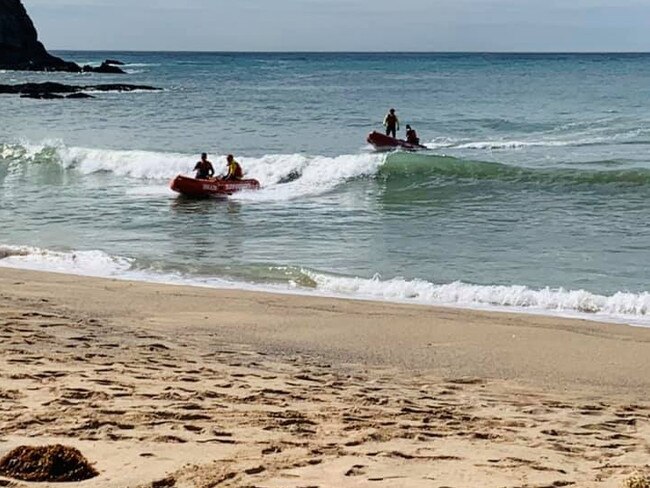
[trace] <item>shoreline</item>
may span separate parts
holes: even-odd
[[[612,324],[644,328],[650,328],[650,316],[645,315],[639,316],[617,313],[587,312],[578,310],[545,308],[537,306],[501,305],[486,303],[437,303],[419,299],[381,297],[362,292],[358,294],[302,287],[276,283],[261,284],[243,281],[233,281],[216,277],[188,277],[181,275],[126,270],[120,275],[103,274],[94,272],[56,269],[38,270],[37,266],[6,264],[1,263],[2,256],[0,253],[0,268],[61,274],[91,278],[174,286],[182,286],[211,289],[219,291],[231,291],[236,290],[255,293],[267,293],[277,295],[320,298],[329,299],[438,308],[445,308],[464,311],[524,315]],[[15,250],[21,248],[30,249],[29,254],[38,251],[64,256],[68,254],[73,256],[77,254],[74,250],[67,253],[40,249],[29,246],[5,245],[6,248]],[[373,280],[355,277],[338,277],[345,280],[368,282]],[[577,290],[588,294],[595,298],[601,297],[608,298],[613,297],[582,290]],[[521,285],[535,294],[556,289],[536,289]],[[484,286],[457,282],[468,287],[479,287]],[[125,258],[106,255],[109,259],[126,260]],[[404,280],[406,284],[418,282],[418,279]],[[425,282],[435,286],[448,286],[453,284],[441,285]],[[558,291],[571,292],[572,290],[559,289]],[[391,283],[390,279],[379,283]],[[330,276],[321,272],[320,276]],[[13,256],[10,254],[4,258]],[[515,287],[519,285],[509,285]]]
[[[442,370],[448,373],[461,370],[465,376],[482,376],[509,381],[516,377],[512,372],[522,370],[522,362],[536,362],[536,370],[526,379],[536,387],[552,388],[553,365],[544,361],[560,351],[568,351],[580,360],[585,378],[598,370],[598,365],[588,365],[593,355],[587,351],[593,346],[608,362],[628,371],[650,371],[650,328],[627,324],[542,314],[484,310],[452,306],[391,302],[304,293],[232,288],[84,276],[62,272],[47,272],[0,267],[0,289],[7,286],[7,277],[19,281],[28,279],[48,296],[48,283],[65,288],[65,293],[97,299],[97,295],[111,289],[109,296],[136,293],[136,302],[157,303],[159,308],[147,306],[140,311],[148,316],[147,328],[160,326],[178,331],[177,321],[188,316],[201,318],[191,327],[195,331],[215,334],[227,342],[229,333],[242,343],[282,354],[288,351],[300,350],[346,363],[360,362],[426,372]],[[482,367],[469,367],[475,360],[464,364],[453,355],[469,355],[462,348],[468,348],[482,358]],[[383,347],[388,338],[393,338],[397,352],[383,353],[367,348],[368,342]],[[619,372],[601,386],[616,388],[631,381]],[[120,322],[135,311],[119,307],[119,313],[102,311]],[[538,350],[523,354],[520,348],[536,341],[548,348],[547,352]],[[358,334],[342,324],[342,319],[358,320],[362,327]],[[579,386],[580,369],[563,376],[575,386]],[[319,325],[306,330],[301,337],[292,329],[302,330],[304,321],[316,321]],[[223,306],[223,300],[236,302],[245,312]],[[641,352],[630,357],[625,344],[630,343]],[[215,300],[217,308],[206,307],[204,301]],[[640,387],[650,389],[650,376]],[[89,304],[86,312],[97,313],[97,309]],[[110,308],[111,302],[108,296],[103,307]],[[170,301],[161,300],[161,296],[175,297]],[[220,324],[211,330],[218,315]],[[328,338],[313,337],[317,332]],[[408,346],[418,353],[405,351]],[[348,340],[361,341],[356,346]],[[53,294],[59,301],[64,297]],[[417,340],[408,335],[417,334]]]
[[[97,478],[78,485],[105,488],[192,488],[254,486],[268,488],[316,486],[486,486],[568,486],[620,488],[624,480],[647,469],[647,437],[650,433],[650,404],[646,403],[650,379],[650,330],[583,321],[428,307],[133,282],[0,268],[0,458],[16,446],[58,443],[79,448],[100,473]],[[19,483],[7,486],[53,488],[57,485]]]

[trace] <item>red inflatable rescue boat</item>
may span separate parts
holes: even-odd
[[[413,151],[424,149],[428,149],[426,147],[419,144],[413,144],[401,139],[397,139],[375,131],[369,134],[367,138],[367,142],[375,147],[376,150],[381,151],[386,151],[398,149],[403,149]]]
[[[258,190],[260,186],[259,182],[254,179],[231,180],[211,179],[197,179],[181,175],[177,175],[171,182],[170,186],[171,190],[186,196],[195,197],[220,197],[227,196],[242,190]]]

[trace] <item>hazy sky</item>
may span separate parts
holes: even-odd
[[[406,50],[448,51],[650,51],[650,0],[175,0],[23,0],[48,49],[263,51],[323,50],[372,51]]]

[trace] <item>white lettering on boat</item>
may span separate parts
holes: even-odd
[[[243,189],[250,189],[256,186],[252,184],[247,182],[245,183],[213,185],[215,184],[203,184],[202,189],[206,191],[217,192],[232,192],[237,191]]]

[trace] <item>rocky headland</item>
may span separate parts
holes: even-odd
[[[0,0],[0,69],[7,70],[48,71],[81,72],[91,72],[115,74],[125,74],[123,70],[117,66],[119,62],[115,60],[107,60],[98,67],[88,66],[80,66],[74,62],[70,62],[49,54],[44,46],[38,39],[38,33],[21,0]]]

